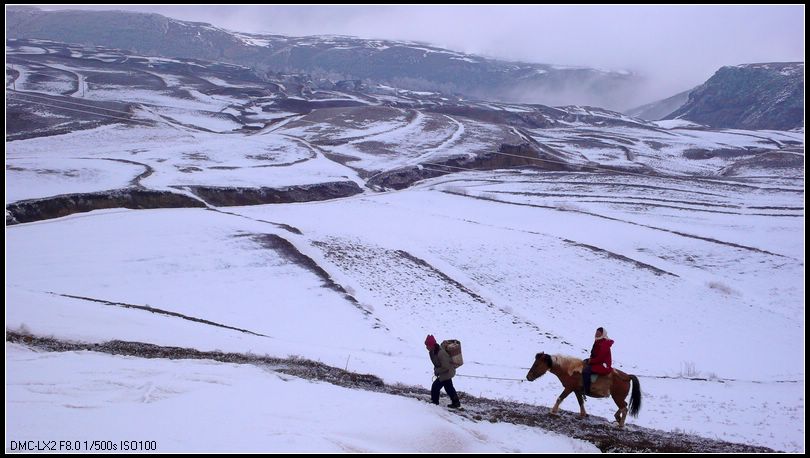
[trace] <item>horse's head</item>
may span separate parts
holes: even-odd
[[[533,381],[538,378],[545,374],[552,366],[552,361],[551,356],[541,352],[541,353],[536,354],[535,361],[528,373],[526,377],[528,381]]]

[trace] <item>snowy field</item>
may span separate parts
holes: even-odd
[[[605,326],[614,340],[614,365],[641,378],[645,405],[634,424],[793,451],[803,450],[804,372],[794,362],[803,359],[802,340],[803,219],[792,217],[751,219],[749,215],[701,214],[699,218],[674,217],[684,210],[661,208],[621,215],[607,205],[601,209],[613,219],[559,208],[508,204],[476,198],[473,185],[467,195],[455,194],[466,185],[444,177],[402,192],[317,203],[231,208],[227,214],[204,210],[102,211],[7,228],[8,257],[16,266],[7,273],[7,326],[41,335],[91,342],[119,339],[202,349],[304,357],[382,377],[387,382],[428,386],[431,370],[421,343],[427,333],[464,342],[466,364],[458,374],[523,379],[536,351],[586,356],[592,327]],[[457,377],[456,385],[462,392],[550,406],[560,390],[557,380],[548,375],[533,383]],[[107,306],[89,299],[149,306],[252,331],[257,336],[131,309]],[[330,288],[270,236],[281,237],[320,266],[357,301]],[[610,418],[615,408],[609,400],[590,400],[589,413]],[[787,193],[771,198],[773,203],[801,205],[801,195]],[[301,230],[300,236],[270,223],[283,223]],[[729,199],[746,197],[724,189]],[[562,407],[576,411],[572,397]],[[35,434],[41,424],[24,431]]]
[[[49,137],[20,140],[11,144],[6,155],[9,178],[9,188],[21,188],[6,196],[14,201],[34,196],[39,197],[82,191],[86,192],[108,190],[112,180],[124,188],[126,181],[115,177],[126,171],[136,171],[129,179],[145,171],[150,171],[139,183],[151,189],[166,189],[173,186],[203,185],[218,186],[284,186],[357,179],[354,171],[326,159],[302,140],[275,134],[247,136],[238,134],[228,135],[175,128],[172,124],[150,128],[141,126],[124,127],[114,125],[70,133],[60,137],[58,150],[53,150],[53,139]],[[108,165],[110,172],[100,176],[90,168],[100,163],[102,159],[118,165]],[[27,171],[39,163],[39,169],[55,170],[53,174],[32,174]],[[67,162],[66,157],[74,158]]]
[[[339,110],[331,109],[320,110],[284,125],[273,132],[298,137],[320,145],[325,151],[352,159],[352,167],[373,171],[380,171],[405,165],[415,165],[422,162],[437,161],[450,156],[474,155],[498,149],[501,143],[514,143],[520,139],[507,127],[439,114],[383,107],[359,107]]]
[[[144,171],[143,167],[130,163],[111,160],[88,158],[33,158],[19,157],[11,159],[6,155],[6,203],[28,199],[47,197],[63,194],[118,189],[128,186],[129,182]]]

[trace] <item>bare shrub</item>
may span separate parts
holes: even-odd
[[[727,285],[718,281],[711,281],[707,284],[709,288],[714,289],[726,295],[739,295],[739,293]]]
[[[465,195],[465,196],[469,194],[468,189],[457,186],[450,186],[445,188],[445,191],[456,194]]]
[[[562,202],[564,203],[559,203],[555,205],[556,208],[560,210],[567,211],[572,211],[581,212],[585,210],[581,207],[572,203],[568,202]]]
[[[685,378],[694,378],[699,375],[699,371],[696,370],[695,363],[691,361],[685,361],[681,362],[681,366],[679,376]]]

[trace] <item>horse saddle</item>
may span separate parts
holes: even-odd
[[[612,372],[611,374],[603,375],[591,374],[591,384],[590,391],[589,395],[593,397],[606,397],[609,395],[611,380]]]

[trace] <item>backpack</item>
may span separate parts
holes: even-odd
[[[449,339],[451,340],[445,340],[440,344],[441,348],[445,350],[450,357],[450,362],[453,367],[457,368],[463,365],[463,359],[462,355],[461,344],[459,340]]]

